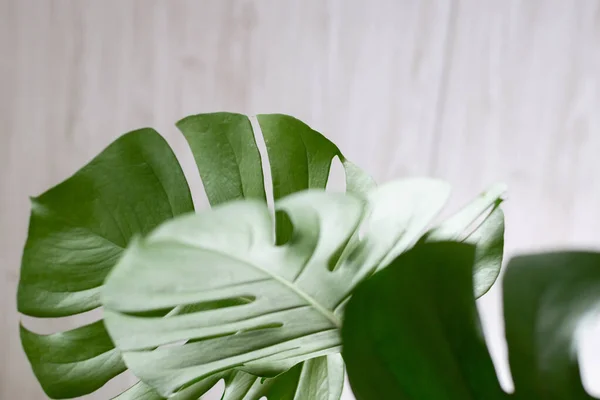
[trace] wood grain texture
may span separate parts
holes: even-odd
[[[434,164],[432,174],[452,181],[459,199],[484,188],[491,181],[505,181],[509,187],[509,199],[505,204],[506,220],[506,248],[508,255],[518,252],[570,246],[600,249],[600,237],[597,226],[600,219],[600,181],[596,178],[600,169],[600,115],[597,111],[600,107],[600,3],[596,1],[495,1],[459,0],[455,6],[449,49],[448,76],[436,131]],[[500,302],[500,286],[496,286],[480,303],[491,348],[506,387],[512,386],[507,367]],[[584,374],[588,388],[599,394],[600,354],[599,329],[585,332],[584,345],[589,352],[583,358]]]
[[[508,253],[548,246],[577,245],[598,247],[600,184],[595,178],[600,166],[600,5],[596,0],[487,0],[422,1],[416,0],[310,0],[306,1],[254,0],[165,1],[151,0],[0,0],[0,243],[0,399],[38,400],[44,398],[20,348],[15,297],[21,251],[26,235],[29,206],[27,197],[40,193],[69,176],[122,133],[144,126],[156,127],[173,146],[195,191],[196,202],[206,205],[191,153],[173,123],[188,114],[225,110],[247,113],[280,112],[296,115],[334,140],[348,157],[372,173],[380,181],[411,175],[433,175],[449,179],[456,187],[452,205],[459,205],[496,180],[509,183],[510,199],[506,204]],[[498,290],[481,302],[491,346],[506,385],[510,385],[504,362]],[[600,371],[598,346],[588,346],[594,351],[583,360],[587,383],[598,393],[600,385],[591,378]],[[89,398],[107,399],[133,379],[125,375]],[[81,323],[81,319],[51,322],[39,329],[52,330]]]

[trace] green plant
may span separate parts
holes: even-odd
[[[470,245],[450,242],[420,245],[398,257],[390,266],[362,284],[356,291],[346,310],[343,332],[345,359],[351,384],[358,400],[389,398],[400,399],[528,399],[568,400],[593,399],[583,388],[575,348],[575,331],[583,317],[594,310],[600,301],[600,253],[584,252],[556,252],[515,257],[509,262],[503,284],[504,294],[504,313],[510,365],[515,388],[514,393],[509,395],[501,389],[490,357],[487,350],[472,292],[472,273],[475,249]]]
[[[24,250],[18,294],[18,308],[23,314],[42,318],[71,316],[103,306],[105,319],[65,332],[42,336],[21,326],[22,344],[44,391],[52,398],[67,398],[89,394],[129,367],[142,381],[116,397],[120,399],[196,399],[222,378],[226,382],[224,400],[309,398],[333,400],[340,397],[345,367],[340,356],[340,318],[347,300],[359,282],[385,266],[421,238],[423,242],[456,239],[476,244],[475,295],[485,294],[498,275],[502,257],[504,221],[499,204],[504,187],[495,186],[441,225],[421,235],[449,197],[448,185],[432,179],[411,179],[375,187],[370,178],[345,158],[334,144],[295,118],[282,115],[259,115],[257,119],[266,145],[276,211],[273,216],[267,204],[261,157],[249,118],[240,114],[218,113],[188,117],[177,124],[190,145],[209,200],[214,209],[195,214],[188,184],[171,149],[155,130],[144,129],[123,135],[73,176],[32,200],[29,234]],[[339,158],[346,171],[346,195],[324,192],[333,159]]]

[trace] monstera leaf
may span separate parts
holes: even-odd
[[[100,295],[106,277],[127,247],[137,248],[147,235],[163,222],[194,210],[189,189],[178,162],[166,142],[152,129],[145,129],[125,134],[69,179],[32,200],[30,228],[24,252],[18,294],[18,308],[24,314],[41,318],[71,316],[103,306]],[[326,185],[332,160],[337,156],[346,171],[346,189],[354,194],[367,193],[367,211],[372,228],[370,240],[359,242],[372,250],[359,253],[376,269],[384,265],[385,258],[399,254],[411,245],[449,195],[447,185],[433,181],[409,181],[391,191],[405,191],[397,200],[373,190],[373,181],[359,169],[345,159],[335,145],[300,121],[284,115],[262,115],[257,117],[266,146],[275,200],[305,189],[323,189]],[[215,113],[189,117],[177,123],[192,149],[210,204],[216,206],[235,200],[250,199],[257,208],[266,201],[261,157],[249,118],[239,114]],[[38,379],[47,394],[53,398],[71,398],[91,393],[128,368],[101,320],[72,330],[43,336],[21,326],[22,344]],[[307,357],[281,354],[281,361],[266,360],[266,368],[255,362],[257,369],[244,369],[253,373],[275,374],[293,366],[285,373],[273,378],[262,378],[247,373],[237,365],[229,370],[222,368],[213,374],[190,380],[169,397],[178,400],[197,399],[222,378],[226,383],[225,399],[298,398],[298,393],[309,393],[313,399],[334,400],[340,397],[344,371],[340,358],[327,348],[319,358],[319,352],[312,352],[308,362],[293,364]],[[474,235],[462,235],[464,240],[477,242],[482,254],[482,270],[487,279],[478,279],[481,294],[490,286],[499,270],[502,250],[503,219],[496,206],[502,191],[496,187],[487,198],[487,206],[480,201],[463,209],[461,222]],[[181,304],[136,316],[140,318],[163,317],[168,322],[213,309],[216,315],[226,306],[256,304],[256,299],[245,295],[240,297],[227,297],[224,301]],[[145,382],[140,382],[116,397],[120,400],[156,400],[164,398]],[[279,211],[276,216],[276,244],[293,242],[294,230],[287,214]],[[355,233],[331,260],[347,258],[342,248],[353,249],[359,235]],[[389,202],[390,215],[377,215],[381,198]],[[188,337],[186,347],[200,342],[196,338]],[[189,359],[177,363],[176,368],[183,368]],[[346,297],[334,316],[338,319]],[[168,272],[174,264],[170,262],[164,266]],[[155,365],[165,371],[170,367]]]
[[[477,257],[475,248],[467,244],[453,243],[428,243],[420,245],[400,256],[387,268],[359,286],[347,307],[343,330],[344,348],[343,353],[352,387],[358,400],[389,399],[536,399],[563,400],[594,399],[583,389],[577,360],[575,334],[580,321],[588,314],[596,310],[600,300],[600,253],[582,252],[561,252],[520,256],[509,261],[503,285],[505,328],[515,392],[510,395],[501,390],[482,332],[473,294],[473,270]]]
[[[415,243],[445,203],[449,190],[444,182],[426,179],[413,179],[389,183],[362,195],[325,193],[321,191],[307,191],[288,196],[276,202],[276,213],[290,223],[291,233],[285,245],[277,245],[271,212],[263,202],[252,201],[230,202],[206,212],[180,217],[166,223],[148,236],[132,243],[106,281],[103,293],[107,328],[128,365],[136,375],[167,398],[191,383],[230,369],[262,376],[274,376],[302,361],[338,353],[340,349],[341,313],[355,286]],[[164,318],[155,316],[157,312],[196,305],[218,303],[222,306],[194,312],[178,313]],[[474,220],[482,214],[481,205],[476,202]],[[495,197],[487,200],[492,209],[499,198]],[[496,220],[487,218],[476,230]],[[498,241],[498,237],[487,237],[483,242]],[[248,299],[244,304],[233,300]],[[359,232],[366,225],[362,238]],[[262,395],[247,397],[256,400]]]
[[[23,255],[18,293],[18,310],[24,314],[43,318],[75,315],[101,306],[99,293],[104,280],[134,234],[146,234],[162,222],[175,216],[193,211],[192,198],[182,171],[173,153],[159,134],[150,129],[143,129],[123,136],[72,177],[32,200],[32,208],[28,236]],[[75,397],[92,392],[126,369],[120,354],[114,347],[101,321],[69,331],[43,336],[21,327],[22,344],[38,379],[49,397],[58,398]]]
[[[104,279],[135,235],[145,235],[164,221],[194,210],[188,186],[178,162],[165,140],[153,129],[144,129],[123,135],[72,177],[41,195],[33,199],[29,233],[23,256],[18,294],[18,308],[23,314],[43,318],[75,315],[101,306],[99,295]],[[232,200],[245,198],[266,201],[261,158],[249,118],[238,114],[216,113],[188,117],[178,123],[194,154],[209,201],[214,205]],[[120,353],[114,346],[101,320],[79,328],[50,335],[39,335],[21,326],[22,344],[38,379],[51,398],[69,398],[91,393],[126,369]],[[369,178],[345,159],[331,142],[296,119],[281,115],[263,115],[258,117],[267,146],[276,199],[301,189],[325,187],[332,159],[339,156],[348,172],[348,189],[365,190],[372,184]],[[140,382],[117,398],[122,400],[161,398],[148,387]],[[197,399],[213,379],[193,385],[184,392]],[[343,368],[337,374],[343,377]]]

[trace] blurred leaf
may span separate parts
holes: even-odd
[[[485,294],[492,286],[500,274],[503,259],[504,241],[504,215],[500,206],[506,191],[506,184],[496,184],[482,194],[458,212],[427,233],[421,240],[426,242],[451,240],[464,242],[476,245],[476,251],[474,273],[474,291],[477,298]]]
[[[434,399],[438,400],[493,399],[503,398],[503,394],[497,381],[491,359],[487,352],[476,310],[472,289],[472,270],[475,254],[475,247],[465,244],[440,242],[419,245],[398,257],[392,264],[359,287],[346,308],[343,331],[344,348],[343,353],[353,391],[359,400],[382,399]]]
[[[276,375],[307,359],[338,352],[339,340],[337,330],[341,325],[333,310],[350,290],[351,276],[344,267],[332,272],[327,267],[331,256],[347,242],[361,220],[364,205],[360,199],[340,194],[328,195],[323,192],[305,192],[292,195],[278,202],[278,209],[285,211],[294,223],[294,239],[283,248],[274,244],[271,214],[264,203],[250,202],[231,202],[207,212],[176,219],[164,225],[148,237],[130,246],[107,280],[104,292],[105,319],[110,332],[133,372],[165,396],[169,396],[190,382],[229,368],[235,368],[263,376]],[[160,318],[146,316],[156,310],[225,299],[237,298],[242,296],[254,299],[247,304]],[[184,345],[148,349],[186,340]]]
[[[600,253],[580,252],[549,253],[516,257],[509,262],[504,284],[504,305],[509,358],[516,392],[510,396],[501,390],[482,333],[472,289],[472,271],[476,261],[476,249],[468,244],[440,242],[421,244],[399,257],[387,268],[359,286],[347,307],[342,334],[344,342],[343,354],[352,387],[358,400],[389,398],[400,399],[526,399],[570,400],[593,399],[583,388],[575,350],[575,332],[582,318],[595,310],[600,302]]]
[[[588,315],[596,312],[600,301],[600,253],[588,252],[552,252],[515,257],[509,262],[503,285],[505,327],[509,356],[516,397],[520,399],[538,398],[552,400],[564,400],[594,399],[585,392],[582,385],[576,351],[576,331],[581,321]]]

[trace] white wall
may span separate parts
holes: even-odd
[[[600,3],[596,0],[312,0],[294,1],[272,0],[157,1],[145,0],[0,0],[0,399],[44,399],[20,348],[15,298],[21,249],[26,235],[29,207],[27,196],[36,195],[70,175],[121,133],[144,126],[155,126],[174,147],[187,171],[195,171],[192,156],[172,123],[188,114],[221,110],[249,113],[280,112],[296,115],[337,142],[348,157],[383,181],[408,175],[430,175],[450,180],[455,186],[454,207],[497,180],[509,183],[510,198],[505,206],[507,222],[506,252],[572,245],[600,248],[600,156]],[[499,289],[495,289],[480,303],[493,352],[505,384],[509,384],[501,329]],[[597,344],[584,360],[585,377],[599,394],[600,358]],[[106,400],[127,377],[92,397]],[[61,326],[56,320],[50,330]]]

